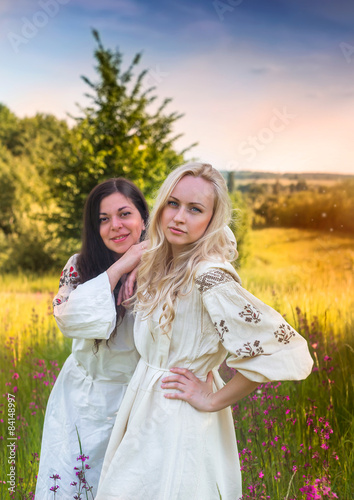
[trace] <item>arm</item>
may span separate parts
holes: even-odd
[[[116,326],[116,309],[112,292],[121,277],[126,273],[132,270],[139,263],[146,244],[138,244],[133,246],[105,272],[77,286],[78,274],[76,268],[76,256],[71,257],[63,270],[60,281],[59,290],[53,302],[55,319],[61,332],[69,338],[81,338],[89,340],[96,339],[108,339]]]
[[[220,269],[210,269],[196,280],[203,301],[204,321],[203,334],[217,339],[231,355],[227,359],[227,364],[236,370],[237,374],[220,390],[213,393],[211,372],[206,382],[202,382],[192,373],[186,369],[174,368],[170,370],[175,374],[164,379],[162,389],[175,389],[179,391],[165,396],[171,399],[182,399],[199,409],[207,411],[216,411],[226,407],[249,394],[260,384],[275,380],[301,380],[309,375],[313,364],[306,342],[285,320],[281,315],[245,290],[233,279],[232,275]]]
[[[95,339],[108,339],[116,324],[116,311],[107,273],[103,273],[92,279],[82,284],[78,284],[78,274],[76,268],[76,264],[77,256],[73,256],[69,260],[62,272],[59,285],[59,290],[53,301],[53,313],[58,326],[63,335],[72,338]]]
[[[111,287],[111,291],[113,291],[119,280],[126,274],[131,272],[137,267],[140,262],[141,257],[147,246],[147,242],[143,242],[132,246],[128,249],[126,253],[119,258],[114,264],[107,269],[107,273]],[[131,289],[131,283],[129,280],[129,286]]]
[[[176,374],[163,378],[161,387],[164,389],[177,389],[179,392],[165,394],[164,397],[168,399],[177,399],[186,401],[198,410],[212,412],[221,410],[229,406],[234,404],[255,390],[259,384],[248,379],[240,373],[236,373],[232,379],[220,390],[213,392],[213,377],[212,372],[209,372],[206,382],[203,382],[199,379],[190,371],[184,368],[172,368],[170,371]]]
[[[272,380],[301,380],[306,378],[311,372],[313,361],[310,355],[306,340],[287,323],[283,316],[248,292],[229,273],[225,273],[221,268],[211,268],[195,280],[200,292],[204,309],[205,328],[210,336],[217,336],[224,348],[230,355],[226,361],[228,366],[235,369],[248,379],[260,383],[266,383]]]
[[[133,296],[137,278],[139,265],[141,257],[145,250],[149,248],[149,240],[146,240],[132,247],[126,253],[119,261],[124,265],[123,271],[125,271],[122,277],[122,285],[119,291],[117,301],[117,305],[129,306],[129,299]],[[108,271],[112,270],[110,268]]]
[[[122,281],[122,285],[119,290],[117,300],[117,305],[130,306],[129,300],[133,295],[137,277],[138,273],[138,265],[129,273],[123,277]]]

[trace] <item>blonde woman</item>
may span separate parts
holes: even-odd
[[[308,377],[313,364],[306,342],[278,313],[242,288],[239,277],[230,263],[236,252],[224,229],[230,215],[226,185],[220,173],[208,164],[193,163],[179,167],[169,175],[159,191],[149,230],[151,249],[144,254],[139,271],[134,332],[134,339],[141,358],[127,390],[114,427],[105,457],[96,500],[217,500],[236,500],[242,496],[240,471],[234,426],[230,406],[253,391],[259,384],[273,380],[298,380]],[[236,374],[225,386],[217,370],[229,352],[228,365],[238,370]]]

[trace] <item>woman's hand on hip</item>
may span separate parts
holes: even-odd
[[[202,381],[189,370],[185,368],[176,368],[178,367],[169,369],[174,374],[163,378],[161,386],[164,390],[176,389],[179,392],[167,393],[163,396],[168,399],[177,399],[185,401],[195,408],[201,411],[214,411],[212,402],[213,400],[213,375],[211,371],[208,374],[205,382]]]

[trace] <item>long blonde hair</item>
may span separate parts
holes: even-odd
[[[143,256],[138,275],[135,310],[143,312],[143,317],[149,317],[159,304],[163,304],[159,323],[163,333],[169,333],[175,314],[175,305],[177,297],[190,292],[197,267],[200,262],[207,260],[230,261],[237,257],[237,252],[224,231],[225,224],[229,223],[231,216],[231,207],[225,181],[221,174],[209,164],[193,162],[185,164],[172,171],[162,185],[158,193],[148,229],[148,238],[150,242],[150,248]],[[175,186],[185,176],[199,177],[211,183],[214,191],[214,204],[212,217],[202,237],[189,245],[173,260],[171,247],[164,235],[161,225],[161,215]]]

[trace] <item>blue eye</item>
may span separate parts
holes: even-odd
[[[202,212],[199,208],[195,207],[192,207],[191,210],[192,211],[199,213],[203,213]]]
[[[170,206],[174,207],[178,206],[177,202],[171,200],[166,203]]]

